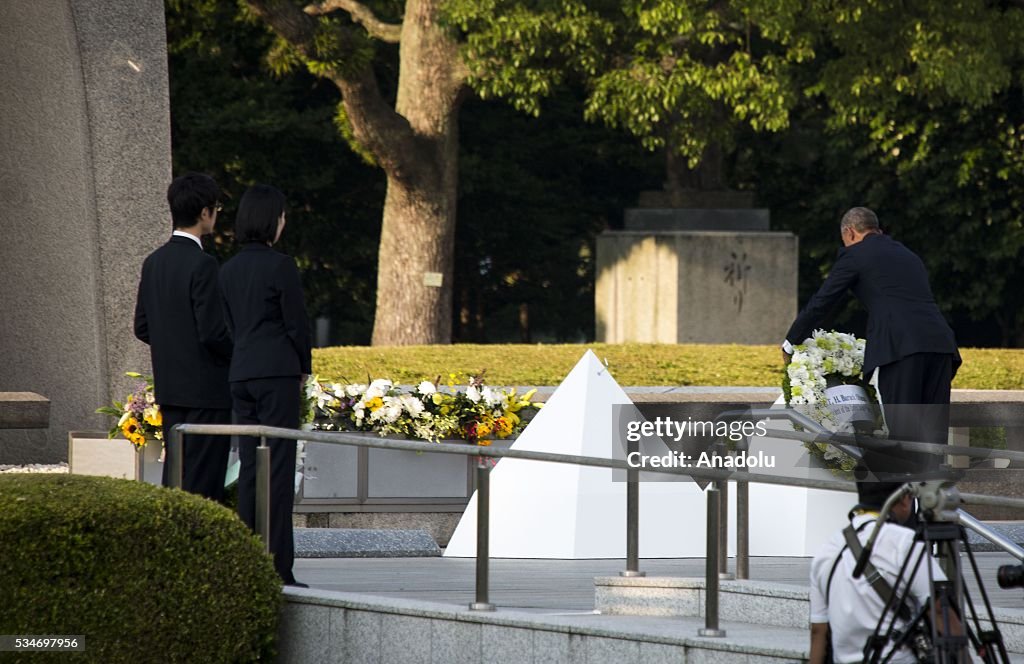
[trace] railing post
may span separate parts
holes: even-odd
[[[489,602],[489,482],[490,463],[488,458],[479,455],[477,459],[476,475],[477,479],[477,545],[476,568],[476,601],[470,604],[469,609],[476,611],[495,611],[495,606]]]
[[[728,519],[729,486],[727,480],[719,480],[715,482],[719,492],[719,503],[718,548],[719,552],[718,563],[719,578],[733,580],[733,575],[728,572]]]
[[[719,514],[720,498],[717,482],[707,488],[707,541],[705,603],[705,628],[698,629],[698,635],[705,637],[725,637],[727,632],[719,629],[719,533]]]
[[[715,485],[719,492],[718,517],[719,521],[718,530],[718,571],[720,579],[733,579],[732,575],[728,573],[728,516],[729,488],[727,480],[716,480]],[[714,452],[716,456],[725,457],[729,455],[729,451],[724,442],[720,440],[714,445]]]
[[[748,481],[739,480],[736,484],[737,517],[736,532],[736,539],[737,543],[735,573],[735,579],[749,580],[749,487]]]
[[[639,470],[631,467],[626,470],[627,481],[626,492],[626,569],[620,572],[621,577],[645,577],[645,572],[639,571]],[[633,452],[638,450],[638,441],[629,441],[627,444],[629,453]]]
[[[737,475],[736,488],[736,546],[735,579],[749,580],[749,482],[743,479],[749,471],[744,465]],[[750,444],[750,437],[746,437],[737,444],[737,453],[744,455],[749,452]]]
[[[181,488],[183,483],[183,434],[180,430],[178,424],[171,429],[167,450],[165,462],[168,464],[168,480],[171,488]]]
[[[265,436],[261,436],[259,446],[256,451],[256,494],[255,498],[256,508],[256,521],[257,531],[263,542],[265,551],[269,553],[270,545],[270,486],[271,464],[271,452]]]

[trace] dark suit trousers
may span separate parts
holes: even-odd
[[[225,478],[230,449],[230,439],[225,436],[193,435],[184,435],[183,440],[183,489],[218,502],[223,502]],[[193,424],[231,424],[231,410],[224,409],[187,408],[161,405],[163,428],[168,436],[173,426],[184,423]],[[164,486],[169,486],[169,464],[164,464],[162,481]]]
[[[286,584],[295,582],[292,570],[294,559],[294,549],[292,517],[296,463],[296,441],[282,439],[267,439],[271,450],[270,491],[270,551],[273,555],[276,570]],[[290,428],[298,428],[300,419],[300,384],[298,376],[255,379],[230,383],[235,423]],[[248,526],[255,530],[256,522],[255,494],[256,482],[256,450],[260,439],[253,437],[239,437],[240,470],[238,491],[239,515]]]
[[[890,439],[946,444],[948,440],[950,392],[951,388],[953,356],[949,354],[931,353],[916,353],[879,368],[878,386]],[[902,451],[894,454],[897,472],[912,472],[916,470],[933,470],[944,461],[940,456],[915,454]]]

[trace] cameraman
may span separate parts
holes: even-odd
[[[885,608],[885,602],[869,580],[867,571],[855,580],[852,574],[857,561],[848,544],[843,531],[834,534],[818,553],[811,564],[810,579],[811,664],[829,664],[826,656],[831,625],[832,661],[843,664],[863,661],[866,642],[874,633]],[[892,507],[890,521],[882,525],[869,560],[888,583],[897,598],[901,596],[908,582],[904,577],[898,589],[894,585],[905,560],[911,554],[916,560],[923,544],[914,541],[915,531],[900,525],[911,516],[913,498],[907,493]],[[858,482],[858,503],[850,513],[851,525],[857,532],[861,548],[867,542],[880,511],[889,495],[901,487],[900,483]],[[922,563],[911,581],[911,597],[922,607],[930,594],[928,571]],[[919,662],[912,649],[904,646],[888,660],[895,664]],[[933,579],[941,582],[946,578],[936,561],[927,556]],[[896,617],[896,630],[904,631],[907,622]],[[890,612],[882,626],[882,631],[887,630],[893,617]],[[892,644],[888,644],[883,655],[883,660],[892,649]],[[958,620],[953,629],[954,634],[960,629]],[[909,566],[906,575],[913,571]]]

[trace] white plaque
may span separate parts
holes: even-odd
[[[443,274],[438,272],[425,272],[423,281],[425,286],[430,287],[435,287],[440,288],[443,283]]]

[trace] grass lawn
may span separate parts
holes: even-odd
[[[440,377],[447,383],[450,372],[458,374],[457,382],[466,383],[466,377],[485,370],[485,382],[494,385],[558,385],[589,347],[607,364],[615,380],[622,386],[690,385],[711,386],[779,386],[781,378],[781,352],[777,346],[636,344],[538,345],[509,344],[388,347],[334,347],[314,350],[313,368],[323,381],[365,382],[367,378],[389,378],[398,383],[411,384]],[[1024,389],[1024,349],[969,349],[961,349],[964,362],[952,387],[967,389]]]

